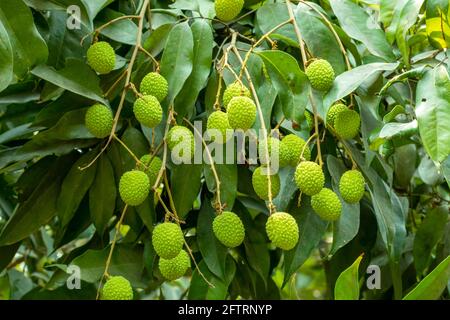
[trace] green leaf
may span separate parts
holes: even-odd
[[[89,191],[89,205],[91,218],[99,234],[103,235],[108,225],[108,223],[114,213],[117,192],[114,173],[111,163],[106,155],[102,155],[97,161],[97,169],[95,174],[95,178]]]
[[[203,204],[198,216],[197,223],[197,243],[203,258],[203,262],[207,265],[208,269],[218,278],[223,279],[225,275],[227,248],[218,241],[213,232],[212,225],[214,219],[216,215],[213,209],[209,203],[210,200],[204,198]]]
[[[149,147],[147,141],[144,136],[142,132],[137,129],[133,127],[128,127],[122,136],[122,140],[125,145],[139,158],[144,155],[149,153]],[[136,166],[136,162],[134,158],[130,154],[123,146],[119,144],[118,147],[120,151],[121,159],[121,165],[123,170],[120,174],[120,176],[127,171],[133,170]]]
[[[99,84],[99,79],[93,70],[84,62],[80,60],[70,59],[66,63],[66,67],[60,70],[55,70],[54,68],[44,65],[40,65],[36,67],[31,71],[34,75],[47,81],[57,86],[77,94],[104,104],[109,105],[108,101],[103,98],[103,94]]]
[[[161,61],[161,74],[167,79],[169,86],[169,94],[168,98],[169,104],[173,102],[176,97],[182,89],[186,81],[192,72],[193,66],[193,51],[194,47],[192,31],[187,21],[173,27],[169,34]]]
[[[96,149],[84,155],[76,162],[74,164],[65,178],[62,184],[61,189],[57,202],[57,207],[58,215],[60,219],[62,227],[66,227],[73,217],[84,196],[89,189],[95,177],[97,162],[94,162],[91,166],[84,170],[80,169],[93,159],[98,151]]]
[[[450,256],[449,256],[443,261],[429,274],[411,291],[402,299],[404,300],[437,300],[440,296],[446,287],[448,283],[450,276]]]
[[[379,137],[385,139],[390,140],[397,137],[400,138],[410,137],[411,136],[418,132],[418,124],[416,120],[413,120],[413,121],[405,123],[388,123],[384,125],[380,132]]]
[[[444,0],[428,0],[426,4],[426,29],[429,41],[436,48],[440,49],[444,48],[448,48],[450,43],[450,26],[448,18],[450,7],[448,1]]]
[[[421,277],[428,266],[430,262],[432,251],[444,234],[448,217],[448,208],[442,207],[438,207],[429,211],[419,228],[414,239],[414,245],[413,250],[414,260],[417,276]]]
[[[363,256],[359,256],[352,265],[341,273],[336,282],[334,292],[335,300],[359,300],[360,289],[359,280],[359,266]]]
[[[81,1],[86,9],[87,12],[90,19],[93,20],[97,15],[103,9],[113,2],[115,1],[113,0],[81,0]]]
[[[228,209],[233,208],[234,204],[237,194],[237,166],[233,164],[215,164],[215,168],[220,181],[221,201],[224,204],[226,204]],[[205,180],[209,191],[213,193],[216,191],[216,185],[214,177],[211,166],[205,164],[204,169]]]
[[[372,54],[390,62],[395,60],[395,56],[389,43],[388,42],[384,33],[374,18],[370,16],[364,9],[349,0],[330,0],[330,4],[332,9],[339,21],[341,26],[349,36],[363,43]]]
[[[4,90],[9,85],[13,78],[13,53],[11,44],[9,38],[8,34],[2,22],[0,20],[0,92]]]
[[[19,248],[21,243],[17,241],[17,243],[11,245],[5,246],[1,246],[0,249],[0,273],[4,270],[13,259],[16,253]],[[1,293],[0,295],[0,301],[1,299]],[[1,276],[0,279],[1,281]]]
[[[280,187],[280,191],[276,198],[273,199],[275,205],[278,210],[283,212],[286,211],[294,195],[298,190],[298,188],[294,182],[295,168],[289,167],[281,168],[280,169],[279,173],[281,185]]]
[[[259,9],[256,13],[256,18],[257,26],[261,29],[262,33],[267,33],[281,23],[289,19],[289,15],[285,3],[267,3]],[[275,31],[272,35],[274,37],[282,36],[282,39],[289,43],[290,45],[298,47],[298,44],[295,32],[293,26],[290,24],[288,24]]]
[[[193,67],[192,72],[175,100],[175,110],[180,118],[181,117],[194,113],[195,103],[200,92],[205,87],[210,71],[212,62],[213,46],[214,41],[211,26],[204,20],[196,20],[191,26],[194,44],[193,51]]]
[[[122,43],[130,45],[136,45],[136,37],[138,32],[138,28],[132,19],[122,19],[106,27],[101,30],[101,34],[107,37],[112,40]],[[120,13],[110,9],[106,9],[101,11],[96,20],[96,27],[98,27],[105,24],[109,21],[116,19],[124,15]]]
[[[24,77],[27,72],[33,67],[38,64],[45,63],[48,57],[48,49],[46,43],[39,33],[33,21],[33,16],[31,11],[22,0],[5,0],[0,2],[0,19],[9,37],[10,44],[13,49],[14,59],[14,73],[20,78]]]
[[[203,169],[203,165],[195,165],[181,164],[175,166],[171,171],[171,181],[173,200],[179,217],[183,219],[193,206],[193,201],[198,198],[201,186],[201,180]]]
[[[303,120],[304,116],[305,107],[307,103],[309,83],[306,76],[299,66],[297,61],[290,55],[282,51],[272,50],[260,52],[258,54],[264,61],[268,69],[268,71],[274,86],[278,90],[278,95],[281,101],[284,115],[287,119],[295,121],[299,123]]]
[[[450,153],[450,120],[450,78],[445,66],[439,66],[434,69],[427,72],[417,85],[416,102],[416,108],[415,112],[418,120],[419,130],[425,149],[433,161],[443,162]]]

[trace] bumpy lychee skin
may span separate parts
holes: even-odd
[[[280,143],[281,143],[279,139],[273,137],[269,137],[268,140],[264,139],[259,142],[258,149],[259,158],[261,163],[264,164],[268,164],[268,160],[272,161],[271,164],[275,161],[279,161],[280,153]],[[266,154],[266,140],[267,142],[267,150],[269,158],[270,159],[267,159]]]
[[[95,43],[91,45],[87,52],[87,61],[93,70],[100,74],[106,74],[110,72],[114,69],[115,65],[115,54],[114,50],[109,43],[102,41]]]
[[[146,127],[153,128],[160,124],[162,117],[163,113],[162,108],[157,98],[151,95],[147,95],[137,99],[134,104],[133,109],[134,114],[137,120]]]
[[[229,122],[232,128],[237,129],[247,130],[252,127],[256,119],[256,106],[250,98],[242,96],[232,98],[227,108],[227,113]]]
[[[181,228],[177,224],[169,222],[165,222],[156,226],[153,231],[152,238],[152,243],[156,253],[161,257],[165,259],[172,259],[176,257],[180,252],[182,248],[184,243],[184,239],[183,234]]]
[[[351,139],[355,137],[359,134],[360,124],[360,116],[356,111],[352,110],[348,110],[337,114],[337,115],[334,121],[334,125],[336,132],[341,138],[346,139]]]
[[[244,3],[244,0],[215,0],[215,6],[216,14],[217,18],[223,21],[230,21],[237,17],[241,11],[243,7]]]
[[[195,141],[193,133],[186,127],[177,125],[171,128],[168,133],[168,146],[171,151],[173,151],[175,147],[179,147],[179,153],[176,154],[172,152],[173,157],[181,159],[185,157],[191,158],[194,156],[195,148]]]
[[[208,117],[207,122],[207,130],[211,130],[210,133],[211,139],[215,141],[224,143],[229,140],[232,136],[233,130],[230,126],[227,113],[220,111],[215,111]],[[218,137],[214,136],[219,133],[212,130],[218,130],[222,134]]]
[[[241,220],[234,212],[224,211],[214,219],[213,224],[213,231],[216,237],[221,243],[227,247],[232,248],[236,247],[242,244],[244,240],[245,235],[245,231],[244,226]]]
[[[305,111],[304,115],[306,120],[307,126],[310,130],[314,127],[314,118],[312,114],[309,111]]]
[[[224,92],[223,97],[223,105],[226,109],[228,105],[232,98],[236,97],[243,96],[250,98],[251,98],[251,94],[248,88],[240,83],[236,81],[227,87]]]
[[[298,241],[299,237],[299,229],[296,221],[290,214],[283,212],[278,212],[271,215],[268,219],[266,225],[266,231],[269,238],[275,246],[282,249],[287,251],[293,249],[296,245]]]
[[[190,267],[191,265],[190,259],[186,251],[181,250],[177,256],[172,259],[168,259],[160,258],[159,263],[159,267],[160,271],[164,278],[168,280],[175,280],[183,276]]]
[[[353,204],[357,203],[361,200],[364,195],[365,189],[365,180],[363,176],[360,171],[356,170],[349,170],[342,175],[339,183],[339,187],[340,193],[343,199],[348,203]]]
[[[310,148],[306,145],[306,141],[299,137],[293,134],[289,134],[282,139],[280,145],[280,154],[279,158],[281,167],[290,166],[295,167],[300,162],[301,158],[300,159],[303,150],[303,158],[306,160],[310,160],[311,156]]]
[[[148,195],[150,190],[150,182],[148,176],[144,172],[136,170],[132,170],[124,173],[121,178],[119,184],[119,192],[122,199],[125,203],[131,206],[138,206],[144,202]]]
[[[335,74],[333,69],[329,62],[323,59],[319,59],[312,62],[306,69],[306,74],[310,82],[312,87],[317,90],[327,92],[332,86],[335,78]]]
[[[334,127],[334,123],[337,115],[342,112],[345,111],[349,110],[347,106],[341,103],[338,103],[330,107],[329,112],[328,110],[326,118],[327,124],[328,124],[333,127]]]
[[[107,106],[100,104],[94,104],[93,106],[89,107],[85,115],[85,125],[88,130],[91,134],[97,138],[104,138],[110,135],[113,125],[113,118],[112,111]]]
[[[113,276],[108,279],[102,289],[101,296],[101,300],[133,300],[133,290],[131,285],[129,281],[125,278],[121,276]]]
[[[324,185],[325,179],[322,169],[319,165],[313,162],[309,161],[304,161],[299,164],[296,169],[295,176],[295,181],[298,188],[305,194],[311,196],[320,192]]]
[[[159,102],[160,102],[166,98],[168,94],[168,83],[166,79],[160,74],[155,72],[151,72],[146,75],[142,80],[140,86],[140,92],[144,95],[151,95],[157,98]]]
[[[268,189],[269,191],[268,184],[268,179],[269,175],[268,174],[271,169],[267,168],[263,171],[263,167],[257,167],[253,173],[252,178],[252,184],[255,192],[260,198],[264,200],[268,200],[269,198]],[[280,178],[278,174],[270,174],[271,188],[272,198],[275,198],[278,194],[280,190]]]
[[[334,221],[340,219],[342,209],[342,205],[338,196],[331,190],[327,188],[323,188],[319,193],[312,196],[311,199],[311,205],[313,209],[323,220],[330,221]]]
[[[150,186],[153,186],[156,181],[158,175],[162,165],[162,162],[160,158],[155,156],[153,160],[151,155],[147,154],[147,155],[142,156],[140,160],[142,164],[143,165],[138,165],[138,170],[145,172],[149,178]]]

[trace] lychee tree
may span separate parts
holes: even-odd
[[[449,299],[450,257],[449,187],[450,181],[450,84],[448,52],[450,33],[448,1],[376,1],[356,3],[349,0],[302,1],[276,0],[139,0],[59,1],[1,0],[0,13],[0,299],[351,299]],[[246,142],[228,147],[238,133],[245,134]],[[217,161],[219,150],[232,158],[231,162]]]

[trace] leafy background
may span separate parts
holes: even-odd
[[[210,288],[195,268],[179,281],[166,282],[160,277],[150,239],[153,226],[163,219],[163,210],[151,195],[146,203],[129,211],[110,265],[110,273],[124,275],[133,283],[136,299],[444,299],[449,297],[450,253],[449,193],[450,175],[450,86],[448,52],[450,33],[448,0],[377,0],[359,3],[346,0],[292,2],[292,11],[310,56],[328,59],[338,74],[334,86],[326,95],[313,94],[321,119],[334,102],[342,99],[358,108],[362,118],[361,139],[339,142],[328,132],[324,145],[327,184],[335,189],[341,175],[350,166],[349,153],[367,179],[367,193],[360,205],[345,205],[342,218],[333,225],[325,223],[312,211],[307,196],[297,208],[298,192],[292,185],[293,168],[281,170],[282,190],[274,201],[278,209],[292,213],[300,225],[300,241],[296,248],[286,253],[270,248],[264,229],[268,213],[265,203],[256,196],[251,186],[251,165],[216,165],[222,184],[223,201],[242,218],[247,232],[244,244],[231,252],[216,241],[212,232],[214,180],[209,166],[168,165],[168,173],[177,212],[186,223],[182,226],[202,274],[215,286]],[[84,126],[84,110],[97,101],[117,109],[124,81],[121,77],[128,65],[140,31],[134,19],[124,19],[100,29],[99,38],[112,43],[117,55],[115,71],[100,77],[86,65],[85,58],[95,30],[115,18],[139,13],[144,0],[1,0],[0,11],[0,299],[94,299],[114,231],[114,225],[124,205],[116,193],[119,176],[135,166],[134,160],[115,140],[89,170],[78,170],[98,154],[105,141],[93,138]],[[216,20],[213,0],[152,1],[141,35],[143,48],[159,60],[161,74],[168,78],[170,95],[163,104],[164,113],[173,105],[178,119],[205,120],[212,109],[220,80],[218,62],[233,40],[243,57],[255,41],[289,18],[286,1],[248,1],[238,20],[225,24]],[[304,109],[313,110],[308,95],[310,88],[303,71],[299,45],[293,24],[286,24],[259,45],[249,59],[248,68],[259,97],[266,125],[272,127],[281,122],[280,130],[307,138],[310,134],[303,117]],[[133,93],[128,92],[116,133],[138,157],[147,153],[154,140],[161,141],[164,134],[164,123],[153,132],[140,126],[132,116]],[[136,85],[156,65],[144,54],[139,54],[130,76]],[[71,264],[82,267],[82,290],[66,289],[67,269]],[[381,290],[370,290],[364,285],[369,264],[381,268]],[[77,5],[81,12],[80,29],[69,30],[66,25],[69,5]],[[229,64],[239,73],[239,57],[231,50]],[[235,80],[227,69],[222,73],[225,85]],[[163,188],[160,195],[167,200],[167,191]],[[116,81],[119,85],[109,90]]]

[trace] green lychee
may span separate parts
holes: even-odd
[[[93,70],[100,74],[106,74],[110,72],[114,69],[116,59],[114,50],[109,43],[102,41],[95,43],[91,45],[87,52],[87,61]]]
[[[244,4],[244,0],[215,0],[215,9],[217,18],[223,21],[227,22],[232,20],[238,16],[242,9]]]
[[[152,155],[147,154],[141,157],[140,160],[143,165],[138,165],[138,170],[145,172],[149,178],[150,186],[153,186],[156,181],[157,178],[160,170],[162,166],[162,162],[160,158],[155,156],[152,160]]]
[[[320,192],[316,194],[311,197],[311,205],[313,209],[323,220],[330,221],[334,221],[340,218],[342,209],[342,205],[338,196],[331,190],[327,188],[323,188]]]
[[[302,151],[304,160],[310,160],[311,154],[309,147],[306,145],[306,141],[299,137],[293,134],[289,134],[282,139],[280,145],[280,153],[279,158],[281,167],[290,166],[295,167],[300,162]]]
[[[210,133],[211,138],[213,141],[225,143],[227,141],[232,137],[233,131],[229,123],[227,113],[220,111],[215,111],[207,118],[207,130],[211,130]],[[220,133],[220,137],[215,136]]]
[[[364,195],[365,189],[365,180],[363,176],[360,171],[356,170],[349,170],[342,175],[340,179],[339,186],[340,193],[343,199],[348,203],[352,204],[357,203],[361,200]]]
[[[256,106],[250,98],[242,96],[232,98],[227,108],[227,113],[229,122],[232,128],[237,129],[247,130],[252,127],[256,119],[256,113],[257,111]]]
[[[131,285],[129,281],[125,278],[121,276],[112,276],[107,280],[102,289],[101,294],[101,300],[133,300],[133,290]]]
[[[250,98],[251,98],[251,94],[248,88],[239,82],[237,81],[228,86],[225,90],[223,96],[223,105],[226,109],[228,105],[232,98],[236,97],[243,96]]]
[[[218,240],[224,245],[230,248],[234,248],[242,244],[245,236],[245,231],[244,226],[241,220],[234,212],[224,211],[214,219],[213,224],[213,231]]]
[[[185,159],[190,159],[194,156],[195,148],[195,141],[193,133],[186,127],[177,125],[171,128],[168,133],[167,143],[169,148],[172,152],[172,159],[176,161],[180,161]]]
[[[266,225],[266,231],[269,238],[275,246],[282,249],[287,251],[293,249],[296,245],[298,241],[299,237],[299,229],[296,220],[290,214],[283,212],[278,212],[269,216]]]
[[[356,111],[352,110],[349,110],[338,113],[334,121],[334,125],[336,132],[340,138],[345,139],[351,139],[355,137],[359,134],[360,124],[360,116]]]
[[[166,98],[168,94],[168,83],[166,79],[160,74],[155,72],[151,72],[146,75],[142,80],[140,86],[140,92],[144,95],[151,95],[157,98],[158,101],[160,102]]]
[[[265,200],[269,200],[269,196],[268,192],[269,188],[268,186],[269,172],[270,171],[269,167],[257,167],[253,173],[252,178],[252,184],[255,192],[261,199]],[[280,190],[280,178],[278,174],[271,174],[270,177],[272,198],[275,198],[278,194]]]
[[[165,259],[172,259],[176,257],[180,252],[182,248],[184,243],[184,239],[182,231],[178,224],[168,222],[163,223],[159,224],[154,228],[152,236],[152,243],[156,253],[161,257]]]
[[[132,170],[124,173],[121,178],[119,184],[119,192],[122,199],[127,205],[134,206],[138,206],[144,202],[148,195],[150,190],[150,182],[148,176],[144,172],[136,170]]]
[[[147,127],[152,128],[156,127],[160,123],[162,119],[163,113],[162,108],[157,98],[153,96],[149,95],[145,95],[145,96],[138,98],[135,102],[133,107],[133,111],[136,118],[140,123]]]
[[[335,78],[335,74],[333,68],[329,62],[323,59],[319,59],[312,62],[306,69],[306,74],[313,88],[320,91],[328,91],[332,86]]]
[[[337,115],[342,112],[345,111],[349,110],[347,106],[341,103],[337,103],[330,107],[330,108],[327,113],[326,119],[327,123],[328,124],[332,127],[334,127],[334,123]]]
[[[190,258],[185,250],[181,250],[177,256],[171,259],[160,258],[159,263],[159,267],[160,271],[164,278],[171,280],[175,280],[183,276],[190,267],[191,265]]]
[[[319,165],[314,162],[308,161],[304,161],[299,164],[296,169],[295,174],[295,181],[298,188],[305,194],[311,196],[320,192],[324,185],[325,179],[322,169]]]
[[[104,138],[110,135],[113,125],[113,116],[112,112],[110,108],[104,105],[98,103],[88,108],[88,109],[85,115],[85,125],[89,132],[95,137],[100,138]]]

